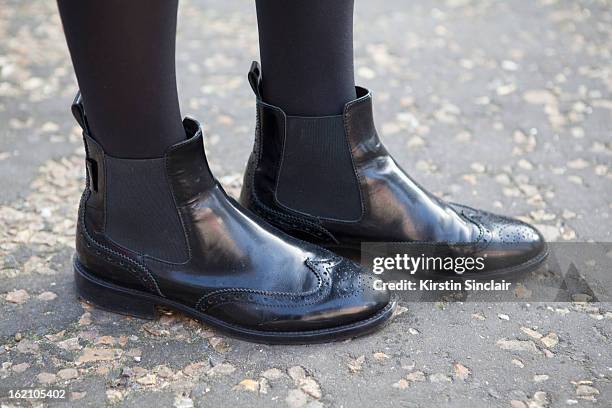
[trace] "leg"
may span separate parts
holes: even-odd
[[[335,115],[341,113],[345,103],[356,98],[355,91],[353,61],[353,0],[256,0],[263,79],[264,101],[282,108],[289,114],[304,116]]]
[[[185,134],[181,121],[175,77],[175,44],[176,20],[178,0],[57,0],[72,59],[93,135],[111,156],[127,158],[148,158],[161,156],[167,147],[185,138]]]
[[[471,276],[497,276],[530,270],[544,261],[547,251],[543,236],[533,227],[521,221],[437,199],[409,177],[397,164],[378,137],[373,118],[372,97],[366,89],[353,86],[352,47],[352,0],[257,0],[262,68],[254,64],[248,78],[257,95],[258,117],[256,144],[248,166],[241,196],[241,203],[259,214],[269,214],[269,221],[289,234],[338,250],[360,251],[362,242],[395,242],[460,243],[469,245],[473,256],[487,258],[484,270],[471,271]],[[449,249],[450,256],[463,256],[463,247]]]

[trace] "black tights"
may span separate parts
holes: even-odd
[[[184,138],[176,86],[175,61],[176,20],[178,0],[57,0],[74,67],[93,135],[103,146],[108,155],[125,158],[148,158],[162,156],[167,147]],[[263,98],[269,103],[279,106],[291,115],[318,116],[340,114],[345,103],[355,98],[353,66],[353,44],[352,34],[353,0],[256,0],[263,79]]]
[[[263,85],[263,98],[269,103],[283,108],[287,114],[303,116],[318,116],[335,115],[341,113],[345,103],[356,98],[353,67],[353,0],[256,0]]]
[[[58,0],[59,9],[73,63],[93,137],[99,141],[109,155],[124,158],[149,158],[162,156],[167,147],[183,139],[185,134],[182,125],[177,92],[175,70],[175,46],[176,20],[178,0]]]

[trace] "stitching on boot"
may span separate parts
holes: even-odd
[[[337,243],[337,241],[330,232],[323,227],[304,219],[284,213],[280,212],[269,207],[259,201],[258,197],[254,196],[255,212],[273,224],[287,228],[297,230],[323,240],[330,241]]]
[[[224,289],[208,293],[201,297],[196,304],[196,309],[203,311],[225,304],[233,302],[246,302],[269,307],[300,307],[307,305],[316,304],[327,292],[332,290],[333,282],[329,264],[340,259],[338,258],[317,261],[309,259],[305,261],[306,266],[317,276],[318,282],[317,287],[310,291],[301,293],[281,292],[274,292],[251,289]],[[323,266],[324,270],[322,277],[313,265],[315,264],[325,264],[329,265]],[[356,295],[358,291],[355,291],[352,296]]]

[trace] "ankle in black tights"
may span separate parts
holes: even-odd
[[[108,155],[123,158],[150,158],[162,156],[167,147],[185,138],[178,101],[175,70],[175,43],[178,0],[57,0],[75,71],[93,136],[104,148]]]
[[[354,78],[353,53],[353,16],[354,0],[256,0],[263,85],[263,97],[264,101],[282,108],[287,114],[301,116],[315,116],[336,115],[341,113],[345,103],[356,98]]]

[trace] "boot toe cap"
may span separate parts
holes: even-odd
[[[330,312],[335,315],[344,323],[348,323],[368,318],[386,307],[391,302],[391,296],[388,290],[381,290],[375,289],[374,283],[376,279],[375,275],[365,270],[365,268],[358,264],[349,260],[343,259],[336,271],[332,284],[332,289],[327,301]]]
[[[331,261],[325,260],[320,261],[312,260],[308,263],[321,278],[321,294],[318,299],[304,309],[301,314],[290,316],[284,323],[282,319],[274,322],[274,327],[279,325],[295,327],[297,325],[313,330],[342,326],[366,320],[378,314],[390,304],[391,298],[390,293],[386,290],[375,290],[374,285],[375,277],[359,264],[344,258],[336,258]]]
[[[505,221],[499,225],[495,225],[491,226],[493,235],[491,244],[487,252],[491,253],[497,263],[497,268],[511,268],[530,263],[543,257],[546,253],[547,249],[547,245],[543,236],[535,227],[521,221],[512,218],[500,217]]]
[[[533,226],[525,222],[509,217],[502,216],[488,212],[464,207],[464,214],[477,223],[483,231],[481,239],[483,246],[482,252],[486,254],[488,269],[510,269],[536,262],[544,258],[547,252],[547,244],[542,234]]]

